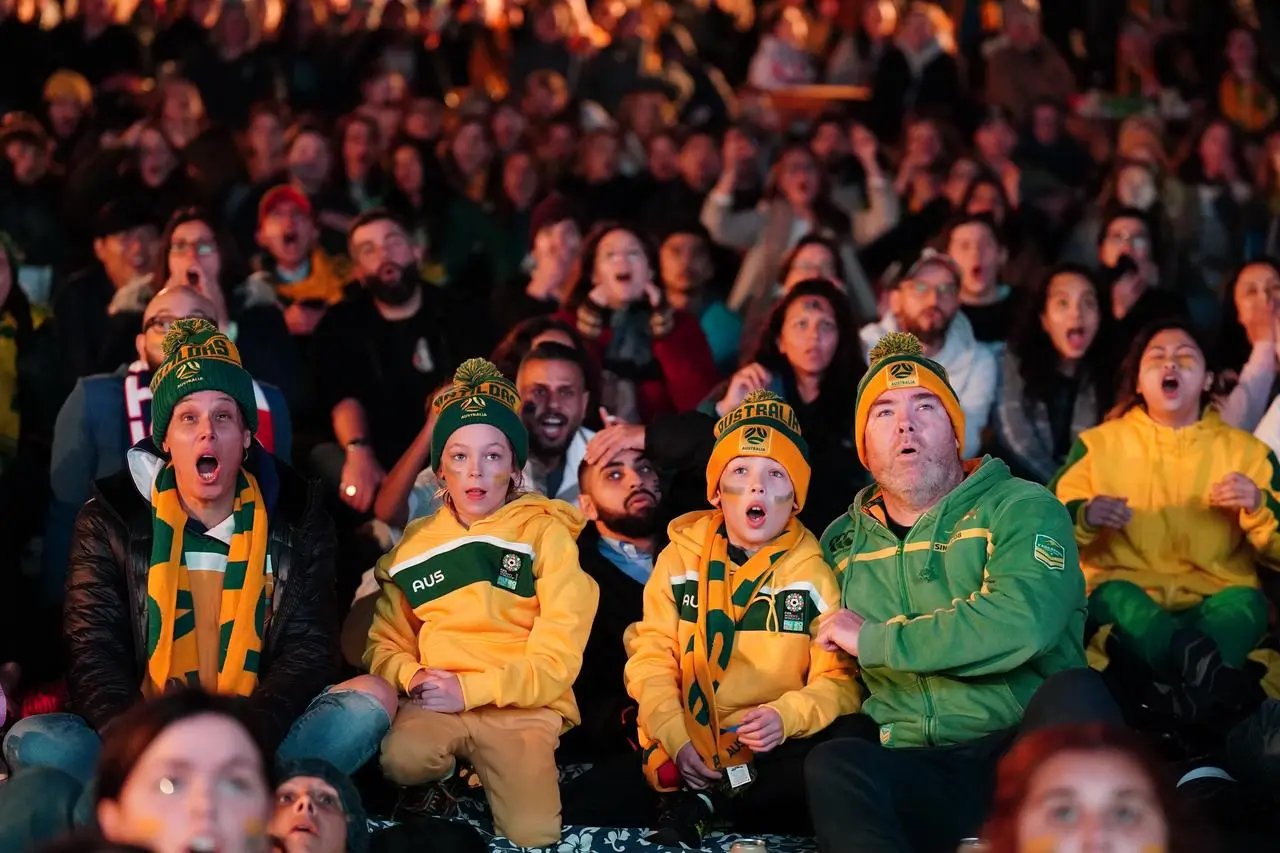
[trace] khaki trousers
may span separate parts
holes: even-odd
[[[402,700],[398,714],[382,743],[380,761],[384,774],[396,784],[407,786],[422,785],[445,778],[455,766],[455,756],[470,761],[484,786],[496,832],[522,847],[541,847],[558,842],[561,830],[561,803],[555,754],[563,721],[559,714],[548,709],[482,708],[450,715],[424,710],[407,700]]]

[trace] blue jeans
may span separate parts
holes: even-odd
[[[101,748],[101,740],[80,716],[59,712],[26,718],[15,724],[3,741],[3,753],[13,776],[0,790],[0,850],[27,850],[40,841],[89,822],[92,817],[91,797],[87,794]],[[324,692],[313,700],[294,724],[277,751],[277,760],[321,757],[349,776],[376,753],[392,722],[378,700],[364,692],[348,689]]]

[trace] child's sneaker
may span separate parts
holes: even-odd
[[[655,830],[644,838],[646,842],[666,847],[698,850],[702,849],[702,840],[708,829],[713,812],[711,801],[706,795],[690,791],[678,791],[659,795],[657,824]]]
[[[403,788],[392,819],[401,819],[404,814],[434,817],[444,819],[452,818],[458,813],[460,800],[470,787],[470,771],[460,767],[444,779],[424,785]]]

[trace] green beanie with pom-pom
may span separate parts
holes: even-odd
[[[472,424],[488,424],[502,432],[510,441],[518,468],[523,468],[528,458],[528,433],[520,416],[521,402],[515,386],[488,360],[473,358],[464,362],[457,370],[452,384],[435,397],[433,404],[437,420],[432,431],[431,451],[433,468],[439,469],[446,444],[456,430]]]

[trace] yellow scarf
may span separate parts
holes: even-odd
[[[217,637],[219,647],[216,683],[203,683],[200,677],[198,633],[192,591],[183,543],[188,517],[179,500],[174,469],[171,462],[161,470],[152,489],[153,541],[148,580],[148,661],[143,696],[159,696],[173,680],[221,694],[247,696],[256,688],[269,604],[266,558],[268,521],[264,502],[256,477],[241,469],[233,508],[234,528],[223,578]]]
[[[751,751],[741,744],[735,732],[721,729],[715,691],[721,682],[732,655],[736,629],[752,603],[763,596],[760,590],[769,585],[775,562],[798,544],[805,530],[794,517],[781,535],[749,558],[730,575],[729,546],[722,513],[717,511],[709,526],[700,561],[696,601],[682,608],[696,607],[696,630],[681,656],[681,687],[685,697],[684,712],[686,729],[699,754],[713,770],[748,763]],[[675,759],[641,727],[638,733],[646,776],[656,790],[672,790],[680,785],[664,767]],[[768,608],[772,618],[777,618],[773,607]]]
[[[0,471],[5,467],[5,461],[15,456],[20,432],[20,414],[18,410],[17,387],[17,324],[11,312],[0,310]]]

